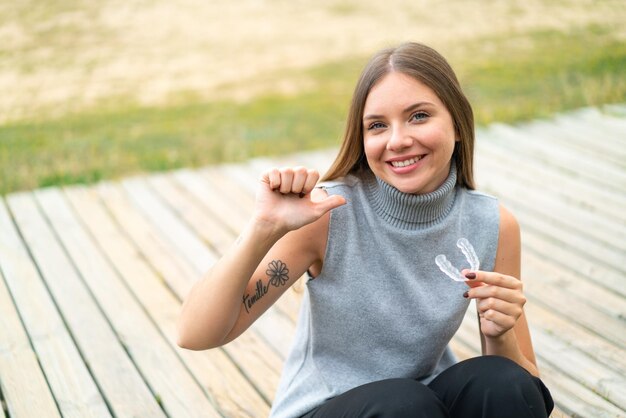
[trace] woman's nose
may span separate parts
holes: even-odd
[[[409,134],[408,130],[401,126],[396,125],[392,128],[390,136],[386,146],[387,150],[392,151],[397,151],[405,149],[410,147],[413,143],[413,138]]]

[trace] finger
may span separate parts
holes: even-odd
[[[465,269],[461,273],[469,280],[465,282],[473,288],[472,284],[477,283],[482,283],[512,289],[523,289],[522,281],[512,276],[504,275],[496,272],[476,271],[472,271]]]
[[[475,299],[485,299],[492,298],[501,300],[506,302],[519,304],[523,306],[526,302],[526,299],[522,292],[518,290],[509,289],[501,287],[489,285],[472,288],[467,291],[468,298]]]
[[[480,316],[482,320],[486,320],[492,322],[497,326],[505,330],[510,329],[514,326],[516,322],[516,318],[509,316],[497,311],[493,310],[488,310],[488,311],[481,313]]]
[[[477,309],[480,313],[484,313],[490,310],[493,310],[499,312],[517,319],[522,313],[522,308],[520,305],[513,303],[509,303],[505,301],[499,299],[493,298],[489,298],[485,299],[477,300]]]
[[[467,269],[463,269],[461,272],[462,276],[463,276],[467,279],[465,282],[470,288],[482,286],[486,285],[482,282],[476,280],[478,272],[478,271],[471,270]]]
[[[346,204],[346,200],[342,196],[336,195],[332,195],[320,201],[314,203],[319,216],[321,216],[327,212],[342,205]]]
[[[291,193],[292,183],[294,175],[292,168],[280,168],[280,187],[279,189],[281,193],[286,194]]]
[[[263,175],[263,181],[267,182],[268,185],[271,190],[275,190],[279,188],[280,186],[280,173],[278,169],[277,168],[273,168],[267,172]]]
[[[320,176],[317,170],[311,169],[307,170],[307,174],[305,183],[303,187],[302,193],[308,194],[309,193],[313,190],[318,181]]]
[[[303,189],[307,178],[307,169],[303,167],[296,167],[292,170],[294,174],[291,189],[291,193],[299,194],[303,193]]]

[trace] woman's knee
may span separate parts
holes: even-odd
[[[450,374],[445,377],[445,372],[432,382],[431,386],[451,411],[460,411],[464,409],[466,414],[470,405],[476,406],[469,409],[488,409],[502,413],[506,411],[516,411],[515,416],[531,416],[542,417],[552,409],[552,401],[548,391],[542,383],[520,366],[511,360],[500,356],[481,356],[457,364],[450,369]]]
[[[422,417],[447,417],[444,406],[433,391],[421,383],[411,379],[398,378],[374,382],[357,387],[327,402],[307,417]]]
[[[385,388],[375,397],[371,398],[369,406],[373,416],[398,417],[416,417],[420,416],[429,417],[438,417],[445,410],[434,392],[421,383],[411,379],[390,379],[384,382]]]
[[[495,392],[511,393],[510,389],[512,385],[519,386],[535,386],[533,376],[518,364],[507,358],[499,356],[482,356],[468,361],[468,375],[471,379],[471,384],[475,389],[480,391],[488,389]]]

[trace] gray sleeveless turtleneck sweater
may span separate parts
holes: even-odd
[[[453,165],[446,181],[434,192],[423,195],[404,194],[369,173],[323,184],[327,192],[344,196],[348,204],[331,211],[327,247],[322,271],[317,278],[309,280],[302,302],[294,343],[285,364],[271,414],[275,418],[290,418],[299,417],[329,399],[359,385],[378,380],[396,377],[411,377],[426,383],[456,361],[447,345],[460,325],[469,302],[462,295],[469,288],[462,282],[455,282],[440,271],[435,262],[435,256],[443,253],[457,269],[470,268],[456,241],[463,236],[473,245],[480,260],[481,270],[492,271],[494,264],[499,232],[499,207],[495,198],[456,186],[456,171]]]

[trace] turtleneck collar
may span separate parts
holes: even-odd
[[[395,188],[372,174],[365,178],[365,189],[374,211],[393,226],[410,230],[417,230],[428,226],[447,215],[455,200],[455,189],[457,178],[456,166],[452,161],[449,175],[442,185],[434,191],[429,193],[420,195],[404,193]]]

